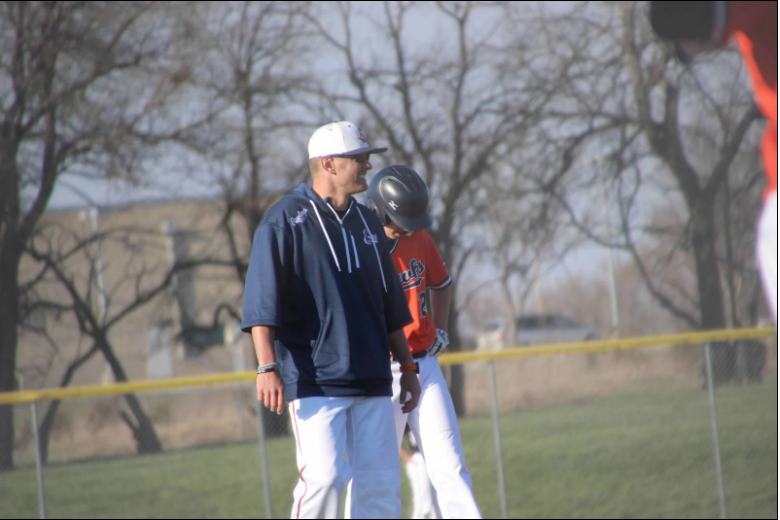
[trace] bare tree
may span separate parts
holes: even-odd
[[[27,252],[39,268],[34,278],[37,282],[29,297],[32,309],[73,315],[80,333],[90,341],[91,345],[85,352],[79,352],[71,359],[60,380],[59,387],[67,387],[80,368],[98,353],[104,357],[116,381],[125,383],[129,379],[111,339],[112,330],[145,307],[157,304],[169,293],[176,275],[203,266],[231,266],[230,262],[200,254],[169,265],[166,243],[160,232],[136,226],[124,226],[86,237],[63,226],[42,227]],[[162,448],[152,423],[135,394],[126,394],[124,398],[132,415],[122,412],[121,417],[133,434],[139,454],[159,452]],[[48,458],[48,444],[60,402],[54,400],[47,409],[40,427],[40,437],[44,463]],[[96,246],[111,251],[103,263],[95,262]],[[97,282],[105,274],[99,271],[100,267],[110,275],[108,281]],[[65,291],[51,290],[51,286]]]
[[[230,266],[229,262],[203,256],[169,264],[165,241],[160,232],[136,226],[124,226],[86,237],[61,224],[40,227],[27,252],[38,268],[30,283],[32,287],[27,302],[31,310],[72,315],[80,332],[92,344],[85,352],[77,352],[69,362],[59,382],[59,387],[68,387],[78,370],[97,354],[102,354],[117,382],[125,382],[129,379],[111,339],[114,329],[143,308],[159,302],[170,290],[176,275],[200,266]],[[130,411],[120,415],[133,434],[138,454],[156,453],[163,449],[151,420],[134,394],[125,394],[124,398]],[[47,461],[50,436],[61,401],[54,400],[48,407],[39,428],[43,460]],[[100,264],[94,260],[98,248],[110,251]],[[47,326],[39,333],[48,334]]]
[[[744,323],[744,303],[753,299],[750,289],[756,286],[749,235],[743,243],[734,230],[745,233],[745,219],[752,219],[749,199],[758,200],[760,170],[753,158],[760,117],[735,53],[727,51],[688,68],[677,63],[672,49],[656,40],[650,29],[645,4],[633,2],[578,3],[565,12],[543,11],[519,21],[541,28],[540,45],[535,49],[534,70],[555,87],[554,102],[550,104],[540,128],[547,137],[548,174],[539,182],[563,204],[575,226],[598,244],[629,253],[649,292],[665,310],[692,329],[713,329]],[[608,219],[603,218],[603,205],[592,201],[601,201],[608,206]],[[610,234],[604,223],[610,220],[616,223]],[[557,151],[570,144],[570,156]]]
[[[679,325],[670,314],[660,307],[648,291],[636,267],[630,257],[616,263],[614,267],[617,287],[617,298],[620,311],[620,333],[625,336],[644,336],[656,334],[661,330],[672,330]],[[544,303],[582,323],[587,323],[605,332],[612,328],[612,318],[609,306],[604,303],[610,300],[610,288],[605,276],[597,276],[585,277],[575,272],[562,277],[544,291]]]
[[[197,51],[192,51],[192,74],[189,83],[210,105],[215,114],[208,124],[187,137],[187,145],[199,155],[199,167],[207,169],[207,177],[221,188],[223,204],[219,232],[226,238],[227,256],[233,265],[234,280],[244,285],[254,233],[265,213],[283,194],[308,177],[308,163],[300,133],[308,136],[310,128],[318,126],[318,122],[299,102],[300,93],[315,80],[309,67],[313,43],[303,23],[312,6],[307,2],[242,2],[201,3],[188,14],[187,23],[197,38]],[[283,435],[289,426],[287,420],[262,408],[268,435]],[[236,302],[225,302],[233,316],[240,316],[240,309],[233,308]]]
[[[190,83],[211,106],[216,113],[210,123],[189,136],[188,144],[200,154],[200,158],[208,168],[210,180],[217,182],[224,192],[227,205],[225,229],[229,236],[235,238],[230,218],[235,212],[243,216],[250,239],[268,207],[280,193],[306,177],[305,159],[299,148],[290,146],[297,143],[290,133],[305,125],[311,126],[312,122],[296,103],[296,93],[314,79],[307,67],[311,44],[302,22],[310,8],[307,2],[268,2],[220,2],[200,4],[190,12],[187,21],[191,31],[197,35],[196,51],[192,51],[192,72]]]
[[[535,191],[533,179],[524,174],[524,169],[517,169],[490,190],[496,197],[485,210],[482,221],[482,232],[479,239],[478,253],[479,265],[495,273],[495,278],[482,285],[478,291],[471,291],[463,306],[469,305],[469,298],[496,285],[502,296],[504,333],[510,345],[515,337],[515,322],[525,311],[526,302],[548,273],[552,272],[580,241],[578,232],[573,233],[565,215],[557,203],[551,200],[542,192]]]
[[[70,175],[99,178],[139,179],[160,143],[176,138],[178,127],[161,119],[168,104],[188,74],[170,57],[171,42],[186,39],[176,22],[175,11],[185,5],[152,2],[6,2],[0,5],[0,46],[8,51],[0,55],[0,293],[0,391],[14,390],[20,303],[19,265],[60,178]],[[11,406],[0,408],[0,470],[12,470],[14,424]]]
[[[343,78],[348,81],[323,81],[311,91],[335,115],[348,114],[369,129],[375,140],[385,139],[389,144],[391,160],[411,166],[424,177],[433,194],[431,209],[437,222],[431,232],[453,277],[453,301],[458,301],[458,280],[468,269],[478,246],[474,239],[483,209],[490,204],[491,194],[481,187],[481,182],[499,171],[509,148],[520,143],[546,99],[534,86],[534,80],[523,67],[509,67],[504,54],[498,51],[506,5],[495,2],[443,2],[429,3],[385,2],[373,5],[369,12],[358,13],[349,1],[324,5],[323,13],[310,19],[312,25],[339,59],[338,65],[331,63],[330,79]],[[463,412],[461,367],[453,367],[451,381],[456,411]],[[459,350],[458,307],[452,306],[451,350]],[[440,27],[437,37],[433,39],[434,27]]]
[[[551,161],[546,186],[563,203],[577,227],[598,243],[630,253],[650,292],[665,309],[692,328],[711,329],[725,326],[728,307],[721,282],[727,251],[724,247],[719,212],[733,206],[739,200],[727,194],[758,188],[759,173],[754,162],[744,160],[750,150],[759,117],[736,61],[725,56],[692,68],[683,68],[675,63],[671,49],[652,38],[642,3],[623,2],[582,5],[563,15],[546,13],[533,17],[533,22],[544,29],[538,56],[545,59],[548,70],[538,70],[555,82],[555,108],[546,113],[544,126],[568,129],[548,132],[548,150],[557,150],[562,142],[575,142],[572,161]],[[664,282],[670,266],[688,261],[693,266],[694,294],[684,292],[690,285]],[[587,203],[596,200],[612,203],[611,217],[617,224],[610,236],[605,230],[602,204]],[[740,254],[740,268],[746,267],[746,258]]]

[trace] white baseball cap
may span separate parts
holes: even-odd
[[[331,156],[346,156],[367,153],[382,153],[387,151],[387,147],[370,147],[365,136],[360,128],[353,123],[346,121],[329,123],[317,129],[310,139],[308,146],[309,159]]]

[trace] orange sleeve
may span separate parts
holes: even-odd
[[[429,280],[428,287],[434,289],[440,289],[450,284],[451,280],[447,268],[435,243],[427,231],[424,231],[424,247]]]

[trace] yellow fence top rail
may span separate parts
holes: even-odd
[[[765,338],[775,336],[776,328],[753,328],[751,329],[735,329],[651,336],[634,338],[621,338],[617,339],[524,347],[513,347],[496,351],[478,352],[474,351],[454,353],[443,355],[438,359],[441,365],[464,364],[469,362],[564,354],[628,350],[660,346],[696,345],[711,342],[715,342]]]
[[[670,345],[691,345],[713,342],[766,338],[776,335],[776,328],[756,328],[752,329],[736,329],[630,338],[528,347],[518,347],[486,352],[459,352],[440,355],[439,362],[443,365],[453,365],[516,358],[550,355],[627,350]],[[256,375],[254,371],[246,371],[177,378],[128,382],[105,385],[78,386],[61,388],[57,387],[23,391],[0,393],[0,406],[51,400],[59,400],[145,392],[253,381]]]

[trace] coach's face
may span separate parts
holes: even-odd
[[[366,191],[368,187],[366,176],[367,172],[371,169],[370,154],[361,154],[341,157],[337,156],[332,158],[335,170],[334,185],[343,193],[349,195]]]

